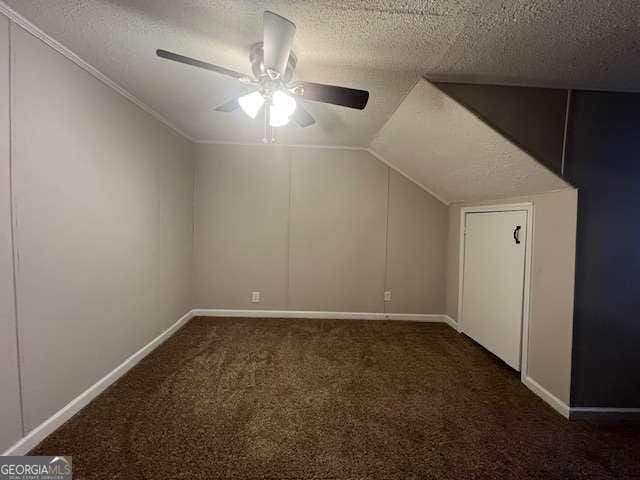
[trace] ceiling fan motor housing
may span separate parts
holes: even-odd
[[[269,78],[269,75],[264,66],[263,42],[259,42],[251,45],[250,56],[250,61],[253,74],[259,83],[264,77]],[[294,71],[297,63],[297,58],[292,50],[291,50],[288,60],[285,72],[283,76],[277,80],[287,85],[292,80]]]

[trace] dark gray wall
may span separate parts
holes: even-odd
[[[579,188],[574,322],[571,405],[578,407],[640,407],[640,112],[640,94],[578,91],[573,93],[565,170],[566,178]]]
[[[563,141],[566,110],[567,90],[542,88],[517,87],[496,85],[483,85],[439,82],[434,84],[445,93],[470,110],[503,135],[557,174],[561,175]]]

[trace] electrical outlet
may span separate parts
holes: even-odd
[[[260,293],[259,291],[256,291],[252,292],[251,302],[253,303],[257,303],[260,302]]]
[[[392,297],[391,295],[391,291],[385,291],[384,294],[384,301],[386,302],[390,302]]]

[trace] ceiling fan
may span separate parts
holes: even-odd
[[[297,59],[291,50],[296,29],[295,24],[286,18],[266,10],[263,15],[263,41],[255,44],[251,47],[249,58],[254,78],[235,71],[165,50],[158,49],[156,53],[159,57],[193,66],[235,78],[241,82],[256,87],[252,92],[219,105],[215,110],[221,112],[231,112],[241,108],[249,117],[254,118],[262,111],[264,115],[264,142],[274,142],[273,128],[285,125],[292,119],[303,128],[314,124],[315,120],[304,108],[300,100],[305,100],[325,103],[363,110],[368,103],[369,91],[303,81],[293,80]]]

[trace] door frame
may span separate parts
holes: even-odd
[[[525,252],[525,261],[523,295],[521,350],[521,362],[520,369],[521,379],[524,383],[527,376],[527,361],[529,345],[528,343],[530,314],[531,270],[534,230],[534,206],[532,202],[519,203],[461,207],[460,211],[459,250],[459,260],[458,311],[458,331],[462,333],[464,321],[462,313],[463,309],[464,265],[466,215],[470,213],[502,212],[507,211],[527,211],[527,222]]]

